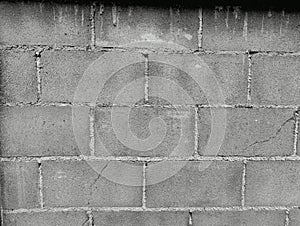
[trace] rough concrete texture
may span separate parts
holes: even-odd
[[[53,213],[49,212],[37,213],[31,213],[5,214],[4,217],[4,224],[7,226],[42,226],[40,225],[47,226],[76,226],[74,225],[88,226],[88,218],[85,212],[81,211],[82,212],[65,212]]]
[[[82,153],[88,156],[89,152],[89,119],[88,114],[90,110],[86,107],[80,107],[80,112],[85,120],[81,122],[82,127],[78,136],[80,139],[77,144],[73,133],[72,122],[72,111],[71,107],[58,107],[52,106],[46,107],[27,106],[29,107],[2,107],[1,110],[1,156],[42,156],[65,155],[80,155]],[[81,151],[78,147],[82,147]]]
[[[25,208],[37,208],[40,206],[39,185],[39,171],[37,163],[29,162],[1,162],[1,199],[3,208],[8,210],[12,209]]]
[[[224,50],[242,50],[275,51],[299,51],[300,47],[299,43],[300,36],[297,27],[299,24],[299,13],[295,12],[290,12],[286,10],[265,10],[247,11],[238,6],[234,7],[229,6],[227,7],[215,7],[215,9],[204,9],[203,14],[203,49]]]
[[[103,89],[99,93],[97,97],[97,104],[100,105],[133,105],[136,103],[140,103],[144,101],[145,91],[145,75],[144,77],[145,71],[145,60],[142,56],[142,54],[140,54],[139,62],[126,66],[112,74],[105,82]],[[126,62],[126,57],[124,57],[124,61]],[[122,53],[118,53],[119,56]]]
[[[37,79],[35,65],[35,55],[34,51],[25,52],[11,51],[0,51],[0,73],[1,77],[0,82],[0,101],[3,103],[7,102],[12,103],[20,102],[25,103],[33,103],[37,101]]]
[[[292,226],[300,225],[300,211],[298,210],[291,210],[289,216],[290,216],[290,220],[289,225]]]
[[[34,45],[38,44],[59,46],[64,45],[75,45],[86,46],[90,44],[90,38],[91,34],[90,29],[90,5],[74,4],[62,4],[50,2],[23,2],[1,2],[0,5],[0,45]]]
[[[201,170],[203,165],[208,163],[197,163],[187,162],[183,169],[182,169],[174,176],[160,183],[147,186],[146,190],[147,204],[148,207],[183,207],[190,206],[188,207],[203,206],[231,206],[240,205],[241,199],[242,167],[243,169],[242,163],[212,162],[206,170]],[[147,170],[146,172],[146,179],[147,177]]]
[[[124,7],[107,5],[103,6],[99,5],[96,9],[95,20],[96,42],[97,46],[118,46],[141,41],[162,41],[174,43],[180,46],[189,49],[198,49],[198,9],[168,8],[152,8],[148,7],[146,11],[144,7],[138,6],[128,6]]]
[[[199,84],[189,75],[179,69],[181,65],[171,65],[149,61],[149,96],[161,96],[166,97],[171,96],[172,104],[208,104],[208,101],[211,97],[203,90],[202,86],[207,85],[211,88],[215,87],[222,89],[224,102],[214,103],[212,104],[245,104],[247,100],[247,85],[248,63],[245,55],[221,55],[199,54],[198,56],[204,69],[204,65],[209,67],[215,79],[216,83],[212,84]],[[185,59],[182,55],[182,65],[187,64],[190,58]],[[199,73],[206,73],[203,69],[199,68]],[[189,99],[183,97],[188,94]],[[149,54],[149,58],[151,59],[151,54]],[[185,91],[183,95],[182,89]]]
[[[102,55],[102,53],[92,53],[84,51],[68,51],[64,52],[58,51],[52,51],[50,52],[45,52],[41,57],[42,71],[41,69],[42,85],[42,91],[41,100],[44,102],[73,102],[75,92],[77,87],[80,80],[83,76],[85,71],[92,62]]]
[[[217,226],[242,226],[256,226],[260,225],[267,226],[283,226],[285,221],[285,211],[245,211],[235,212],[229,211],[227,212],[194,212],[192,216],[193,218],[193,225],[196,226],[208,225]]]
[[[94,212],[93,214],[95,218],[94,222],[95,226],[105,225],[116,226],[121,226],[119,225],[126,226],[136,225],[145,226],[177,226],[188,225],[189,219],[189,214],[186,212],[134,212],[122,211],[120,212]]]
[[[114,207],[122,206],[131,207],[136,207],[141,206],[142,194],[142,189],[139,185],[135,187],[123,185],[112,182],[96,172],[87,162],[81,161],[76,161],[58,162],[48,161],[42,163],[43,170],[45,206],[50,207],[60,206],[61,207],[91,206]],[[107,164],[114,164],[109,162],[102,161],[94,163],[96,168],[97,167],[101,168],[101,173],[105,173],[105,170],[110,169]],[[140,175],[136,175],[142,182],[142,171],[140,171]],[[122,172],[120,167],[119,174],[122,178]],[[119,173],[117,167],[115,173]]]
[[[300,105],[300,91],[299,93],[300,80],[299,76],[300,70],[300,59],[295,56],[264,56],[256,55],[258,56],[253,56],[252,61],[252,102],[255,104],[260,104],[265,105],[265,104],[288,105]]]
[[[223,156],[283,156],[292,155],[294,151],[294,140],[293,133],[295,124],[294,111],[291,109],[274,109],[236,108],[226,108],[226,131],[223,137],[223,142],[219,150],[218,155]],[[199,115],[198,120],[198,134],[199,140],[198,149],[200,155],[211,156],[212,154],[206,149],[205,144],[212,134],[218,131],[212,131],[211,123],[212,121],[212,113],[221,111],[218,109],[213,109],[201,108],[197,111]],[[221,135],[218,139],[222,139]]]
[[[95,155],[100,156],[112,155],[119,156],[149,156],[156,157],[181,156],[186,157],[191,156],[194,151],[194,111],[190,108],[184,109],[153,107],[136,107],[132,108],[124,107],[120,108],[96,108],[95,119],[95,137],[96,141],[95,150]],[[144,142],[133,142],[137,139],[141,139]],[[129,123],[121,124],[121,120]],[[112,118],[112,115],[118,116]],[[174,153],[175,147],[177,151]],[[181,136],[184,132],[184,137]]]
[[[249,162],[247,165],[246,197],[246,205],[259,206],[261,205],[264,206],[270,205],[275,206],[294,206],[299,205],[300,199],[299,200],[300,194],[299,187],[300,181],[299,166],[300,166],[298,162],[288,161],[283,162]]]

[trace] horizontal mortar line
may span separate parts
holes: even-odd
[[[282,211],[294,209],[299,209],[299,206],[248,206],[244,207],[238,206],[234,206],[230,207],[159,207],[155,208],[145,207],[147,208],[139,207],[53,207],[37,208],[25,209],[5,210],[2,211],[6,214],[27,213],[32,213],[55,212],[68,212],[75,211],[73,212],[84,211],[98,211],[109,212],[113,211],[115,212],[122,211],[145,212],[163,212],[167,211],[172,212],[186,211],[191,212],[208,212],[231,211],[250,211],[248,210],[257,211],[275,211],[282,210]]]
[[[0,50],[9,51],[9,50],[24,51],[33,51],[39,49],[48,50],[52,50],[73,51],[71,50],[78,51],[91,51],[89,45],[83,46],[65,45],[60,46],[50,45],[46,45],[40,44],[41,45],[36,44],[38,45],[0,45]]]
[[[170,105],[148,104],[150,103],[140,104],[130,105],[126,104],[122,105],[123,104],[97,104],[89,102],[80,102],[76,103],[68,102],[43,102],[29,103],[17,102],[15,103],[1,103],[0,106],[7,107],[16,107],[39,106],[46,106],[44,107],[51,106],[63,107],[68,106],[78,106],[106,108],[123,107],[147,107],[170,108],[184,108],[188,107],[209,108],[251,108],[284,109],[294,109],[296,110],[300,108],[300,106],[294,105],[265,105],[245,104],[232,104],[234,105],[226,104],[214,105],[200,104],[194,103],[196,104],[190,104],[180,105],[178,104]]]
[[[273,55],[284,56],[300,56],[300,52],[284,51],[271,51],[249,50],[218,50],[218,51],[206,49],[198,49],[176,50],[168,48],[164,49],[152,48],[132,47],[128,48],[129,47],[113,46],[96,46],[92,49],[90,45],[84,46],[62,45],[63,46],[45,45],[0,45],[0,50],[12,50],[27,51],[31,51],[42,48],[46,51],[76,51],[99,52],[122,51],[130,52],[143,51],[147,50],[153,53],[170,54],[218,54],[216,55],[223,54],[235,55],[251,53],[251,55],[261,54],[266,55],[275,56]]]
[[[80,155],[82,156],[52,156],[30,157],[0,157],[0,162],[27,162],[50,161],[118,161],[151,162],[172,161],[176,162],[177,161],[242,161],[240,162],[247,161],[300,161],[300,156],[294,156],[296,155],[288,156],[252,157],[250,156],[208,156],[174,157],[149,157],[127,156],[105,156],[101,157],[93,156],[86,156]]]

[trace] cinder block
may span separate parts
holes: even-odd
[[[145,67],[144,58],[141,57],[137,62],[124,67],[115,73],[110,76],[106,81],[104,86],[102,90],[99,90],[99,94],[97,100],[97,104],[102,105],[108,106],[115,105],[127,105],[131,106],[136,103],[140,103],[144,102],[145,92]],[[126,57],[125,54],[122,58],[122,61],[126,62]],[[106,67],[112,67],[109,63]]]
[[[289,224],[291,226],[296,226],[300,225],[300,211],[296,209],[297,210],[291,210],[289,214],[290,221]]]
[[[0,74],[1,78],[0,91],[0,101],[3,103],[8,102],[13,103],[18,102],[29,103],[33,103],[37,101],[37,79],[36,74],[34,52],[32,51],[25,52],[9,51],[5,51],[1,50],[0,53]]]
[[[168,97],[175,104],[245,104],[247,101],[247,86],[248,62],[245,55],[230,55],[226,54],[222,55],[208,54],[200,54],[194,57],[199,59],[199,61],[203,62],[203,69],[199,68],[199,73],[208,73],[205,68],[208,67],[211,73],[205,76],[214,76],[214,78],[210,80],[206,79],[205,82],[214,82],[211,84],[199,84],[191,76],[179,69],[189,62],[190,58],[186,58],[182,55],[182,65],[169,65],[152,61],[149,64],[149,96],[159,96]],[[216,90],[221,90],[223,95],[222,98],[224,102],[219,101],[219,103],[208,103],[208,100],[212,99],[211,93],[205,93],[206,91],[201,87],[208,87],[213,94],[218,92]],[[185,95],[190,98],[185,98]],[[151,53],[149,57],[151,60]]]
[[[126,180],[125,182],[129,183],[133,180],[141,185],[142,185],[142,170],[138,171],[141,167],[137,170],[137,174],[135,174],[131,177],[127,175],[118,163],[114,162],[99,161],[95,162],[73,161],[64,161],[62,162],[48,161],[42,163],[43,170],[45,206],[50,207],[74,207],[91,206],[114,207],[137,207],[142,205],[142,186],[131,186],[122,184],[118,184],[109,180],[110,179],[114,178]],[[106,171],[108,174],[106,179],[105,175]],[[112,169],[113,173],[109,174]]]
[[[119,46],[141,41],[162,41],[177,44],[188,49],[198,49],[198,33],[199,21],[198,16],[199,14],[197,9],[171,8],[162,8],[135,6],[131,6],[127,7],[123,6],[117,6],[105,5],[104,8],[98,6],[96,10],[95,24],[96,36],[96,44],[99,46]]]
[[[116,226],[122,225],[123,226],[141,225],[146,226],[178,226],[187,225],[189,221],[189,214],[186,212],[136,212],[122,211],[120,212],[93,212],[95,226],[105,225]]]
[[[186,164],[178,173],[162,182],[155,184],[149,185],[146,187],[147,207],[186,207],[219,206],[233,206],[240,205],[241,201],[241,190],[242,174],[243,168],[242,163],[234,162],[186,162]],[[146,173],[146,180],[149,184],[160,176],[159,172],[149,174],[149,169]]]
[[[90,6],[86,4],[72,4],[62,3],[40,2],[0,2],[0,31],[1,35],[0,40],[0,44],[11,45],[55,45],[59,46],[66,45],[75,45],[86,46],[90,44],[91,35],[90,26]]]
[[[299,33],[297,29],[299,18],[299,13],[295,12],[290,12],[286,10],[277,11],[271,10],[263,10],[247,11],[240,7],[217,7],[214,9],[204,9],[203,18],[203,49],[220,50],[239,50],[243,51],[251,49],[251,50],[266,51],[299,51],[300,47],[299,43],[300,37]]]
[[[72,111],[71,107],[59,107],[51,106],[47,107],[43,106],[29,106],[25,107],[5,107],[1,108],[1,118],[0,122],[1,126],[1,156],[40,156],[63,155],[72,155],[89,154],[89,119],[88,115],[89,111],[89,107],[80,107],[79,112],[84,120],[81,123],[82,127],[78,131],[78,135],[79,139],[76,141],[73,131],[72,118]]]
[[[298,162],[289,161],[281,162],[270,161],[268,162],[250,162],[247,164],[246,177],[246,205],[255,206],[295,206],[299,205],[300,201],[300,193],[299,189],[300,181],[300,167]]]
[[[1,168],[1,197],[3,209],[11,210],[21,208],[36,208],[40,206],[39,189],[39,173],[38,164],[34,162],[1,162],[0,166]]]
[[[89,74],[85,74],[85,72],[97,59],[101,57],[105,58],[105,53],[101,52],[71,51],[55,51],[53,52],[46,52],[43,54],[41,59],[43,67],[42,74],[42,93],[41,100],[44,102],[74,102],[75,91],[80,92],[78,87],[81,81],[85,81],[86,83],[91,82],[88,85],[92,86],[99,81],[89,80],[90,78],[82,76],[90,76]],[[145,66],[144,62],[136,62],[136,63],[128,65],[106,79],[102,89],[99,87],[98,92],[94,98],[98,104],[105,105],[117,104],[118,105],[128,104],[132,99],[144,97],[144,78]],[[123,96],[123,101],[114,101],[119,96]],[[109,64],[105,65],[101,65],[101,67],[113,67]],[[137,60],[143,61],[143,57],[140,53],[140,59]],[[126,52],[122,60],[126,61]],[[119,55],[124,54],[120,52],[115,52]],[[100,70],[99,72],[99,76],[103,76]],[[97,61],[96,66],[102,63]],[[83,101],[88,98],[82,97]]]
[[[83,76],[85,71],[91,63],[92,63],[99,57],[104,53],[93,53],[85,51],[47,51],[42,54],[41,59],[42,66],[43,68],[41,73],[42,79],[42,91],[41,100],[44,102],[73,102],[75,92],[80,80]]]
[[[232,211],[226,212],[193,212],[192,219],[193,217],[193,225],[198,226],[206,225],[221,226],[229,225],[232,226],[255,226],[259,225],[268,226],[280,226],[284,225],[285,219],[285,212],[283,211],[242,211],[238,212]]]
[[[253,63],[252,82],[252,103],[262,105],[266,104],[285,105],[294,105],[298,106],[300,103],[300,91],[299,93],[300,80],[299,76],[300,70],[300,57],[294,56],[270,56],[254,55],[252,58]]]
[[[96,155],[101,156],[111,155],[120,156],[150,156],[154,157],[171,156],[176,156],[187,157],[192,155],[194,151],[194,110],[191,108],[169,108],[141,106],[131,108],[127,107],[96,108],[95,119],[95,137],[96,141],[95,150]]]
[[[217,109],[199,108],[198,128],[199,140],[198,149],[200,155],[211,156],[216,155],[216,150],[207,149],[207,140],[215,138],[214,134],[218,134],[216,139],[223,139],[222,144],[217,154],[221,156],[284,156],[293,154],[293,147],[294,137],[293,133],[295,120],[293,109],[282,109],[250,108],[226,108],[226,123],[225,121],[226,130],[224,136],[221,136],[219,128],[215,126],[215,131],[212,131],[212,114],[214,113],[218,114],[222,109]],[[215,121],[224,120],[223,118],[218,118],[215,115],[214,119]]]
[[[88,224],[88,219],[86,213],[82,212],[44,212],[40,213],[16,213],[18,214],[13,213],[5,214],[4,217],[4,225],[9,226],[41,226],[39,225],[48,226],[71,226],[78,225],[87,226]]]

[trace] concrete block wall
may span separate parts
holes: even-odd
[[[250,10],[239,6],[224,6],[187,8],[178,6],[160,7],[137,5],[130,6],[97,2],[46,2],[0,1],[0,109],[1,219],[1,224],[7,226],[73,225],[100,226],[138,225],[189,226],[259,225],[270,226],[295,226],[300,224],[300,148],[299,144],[300,72],[300,12],[281,9]],[[107,96],[99,96],[96,106],[86,103],[73,103],[73,97],[77,86],[84,72],[93,61],[108,52],[139,52],[144,62],[120,70],[118,78],[107,83]],[[123,110],[129,107],[133,108],[132,129],[140,138],[148,138],[148,119],[158,115],[165,117],[168,130],[165,140],[152,152],[136,152],[120,143],[109,129],[101,131],[102,125],[107,125],[111,108]],[[190,56],[200,57],[213,71],[224,94],[225,104],[216,106],[209,105],[201,92],[194,87],[186,74],[176,68],[149,61],[152,55],[176,55],[185,59]],[[176,119],[169,120],[172,110],[163,100],[152,98],[161,87],[151,81],[151,76],[173,79],[193,97],[197,104],[185,103],[189,109],[186,114],[188,135],[186,148],[193,154],[188,158],[173,158],[168,155],[177,144],[179,131]],[[141,186],[129,186],[115,183],[101,176],[90,167],[89,161],[105,165],[124,162],[141,166],[136,176],[141,180]],[[211,130],[211,109],[227,109],[226,132],[219,153],[212,156],[203,152]],[[125,84],[138,78],[144,78],[145,84],[140,88],[147,101],[135,106],[111,106],[111,100]],[[158,184],[148,184],[150,165],[164,160],[169,161],[171,166],[180,160],[187,163],[177,174]],[[139,49],[121,46],[136,41],[163,41],[184,46],[187,50],[167,49]],[[79,106],[82,119],[81,148],[77,144],[72,127],[72,109],[74,105]],[[101,132],[112,152],[110,156],[103,157],[97,148],[97,129]],[[207,169],[198,171],[200,163],[211,163]],[[174,87],[169,87],[163,91],[178,94]]]

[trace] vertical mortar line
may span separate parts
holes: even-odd
[[[288,208],[285,212],[285,222],[284,226],[289,226],[290,218],[289,213],[290,215],[290,211]]]
[[[41,72],[42,67],[41,64],[41,54],[43,51],[44,50],[40,49],[35,52],[35,62],[36,70],[37,86],[37,102],[38,104],[41,100],[42,90],[41,81],[42,83]]]
[[[245,207],[245,200],[246,184],[246,167],[247,161],[245,161],[247,160],[243,161],[243,166],[242,181],[242,189],[241,193],[242,195],[241,202],[241,206],[244,207]]]
[[[247,50],[248,68],[247,85],[247,104],[250,105],[251,103],[251,97],[252,81],[252,56],[249,50],[248,52]]]
[[[188,226],[193,226],[193,222],[192,213],[193,212],[189,211],[189,219]]]
[[[199,14],[198,16],[199,22],[198,37],[198,50],[202,49],[203,45],[203,8],[200,8],[199,10]]]
[[[96,2],[93,2],[91,5],[91,13],[90,18],[91,34],[91,49],[93,50],[95,48],[96,44],[95,39],[96,41],[95,28],[95,18],[96,6]]]
[[[97,107],[93,106],[91,108],[90,106],[89,113],[89,142],[90,140],[89,144],[90,152],[91,156],[95,156],[95,108]]]
[[[88,217],[88,225],[90,226],[94,226],[94,219],[93,215],[92,210],[88,210],[86,213]]]
[[[199,155],[198,151],[199,139],[198,128],[198,124],[199,110],[197,104],[194,108],[194,121],[195,119],[194,126],[194,154],[192,155],[197,156]]]
[[[146,174],[147,162],[144,162],[143,167],[143,172],[142,177],[143,175],[142,190],[142,208],[145,209],[146,209]]]
[[[299,111],[298,109],[295,113],[295,121],[294,136],[294,151],[293,156],[297,156],[297,151],[299,131]]]
[[[144,93],[145,97],[143,98],[145,98],[145,102],[148,103],[149,101],[149,55],[147,54],[143,54],[145,58],[145,73],[144,71],[145,82]]]
[[[0,209],[0,224],[1,226],[4,225],[4,215],[3,211],[2,198],[0,201],[1,202]],[[0,194],[1,196],[1,192]]]
[[[41,160],[38,160],[39,177],[39,187],[40,203],[40,207],[43,208],[44,208],[44,203],[43,188],[43,180],[42,171],[42,167]]]

